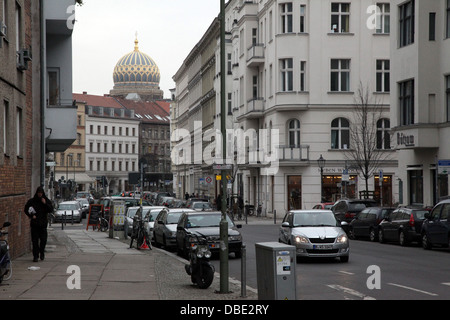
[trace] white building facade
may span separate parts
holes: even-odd
[[[262,203],[264,215],[281,214],[290,209],[308,209],[320,202],[331,202],[343,197],[360,198],[360,191],[368,190],[388,205],[398,202],[397,161],[389,138],[390,122],[390,54],[389,1],[382,3],[369,0],[347,1],[343,2],[330,0],[254,1],[230,0],[226,6],[226,30],[227,116],[232,120],[227,122],[227,127],[245,133],[245,148],[234,148],[233,168],[238,168],[232,187],[232,193],[242,195],[245,202],[254,205]],[[366,182],[353,154],[359,145],[352,133],[362,127],[373,129],[374,141],[366,141],[361,145],[370,145],[378,155],[376,166],[371,168]],[[215,78],[216,102],[215,128],[220,130],[220,76]],[[362,125],[356,101],[362,97],[366,107],[372,125]],[[381,9],[377,17],[383,22],[373,27],[370,10],[376,5]],[[216,52],[216,69],[220,71],[220,50],[218,41]],[[322,177],[317,161],[321,156],[326,160]],[[264,152],[260,158],[251,160],[252,151]],[[245,161],[238,161],[240,151],[245,153]]]
[[[417,0],[413,1],[397,1],[391,1],[391,6],[393,21],[391,31],[392,86],[391,97],[391,113],[394,141],[398,150],[400,193],[400,203],[405,204],[433,205],[441,198],[449,195],[450,147],[449,143],[450,131],[450,0],[436,1]]]
[[[139,119],[135,117],[133,110],[90,106],[86,106],[85,131],[86,140],[85,145],[85,162],[86,172],[90,177],[99,181],[102,176],[105,176],[108,184],[104,190],[106,194],[115,194],[126,190],[130,190],[128,186],[128,172],[139,172]]]

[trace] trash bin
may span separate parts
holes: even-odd
[[[296,284],[295,269],[296,263],[295,246],[287,245],[276,242],[255,243],[256,255],[257,287],[259,300],[296,300]]]

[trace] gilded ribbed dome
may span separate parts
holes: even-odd
[[[135,50],[125,55],[119,60],[114,69],[113,77],[115,88],[130,86],[151,86],[158,87],[160,80],[160,72],[158,67],[154,61],[146,54],[139,51],[137,38],[135,41]]]

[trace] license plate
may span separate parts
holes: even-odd
[[[219,243],[211,243],[210,245],[209,243],[209,248],[219,248]]]
[[[327,250],[332,249],[333,246],[331,245],[313,245],[313,249],[322,250]]]

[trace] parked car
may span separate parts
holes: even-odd
[[[133,221],[134,217],[140,208],[140,206],[131,206],[133,207],[128,207],[126,210],[124,222],[124,228],[126,235],[131,236]],[[150,206],[143,206],[142,209],[142,218],[144,218],[148,211],[149,210],[154,207]]]
[[[160,211],[157,216],[154,222],[153,231],[153,239],[156,246],[163,246],[167,249],[176,248],[176,238],[177,226],[179,219],[184,212],[194,212],[194,210],[188,209],[171,208],[167,208]]]
[[[193,202],[190,207],[192,209],[196,211],[211,211],[213,210],[212,205],[208,202]]]
[[[426,219],[423,223],[421,233],[422,245],[424,249],[430,249],[435,246],[448,247],[450,243],[450,199],[444,200],[435,205],[431,211],[431,212],[425,214]]]
[[[216,253],[220,251],[220,224],[222,213],[218,211],[207,212],[199,211],[192,212],[184,212],[180,218],[177,226],[176,241],[178,254],[182,255],[186,257],[190,249],[191,245],[197,241],[196,237],[192,237],[191,234],[194,233],[201,236],[201,235],[206,236],[211,252]],[[235,225],[227,214],[228,230],[228,249],[229,253],[234,253],[236,258],[241,258],[242,236],[238,229],[242,227],[242,225]]]
[[[359,212],[351,222],[349,226],[349,235],[351,239],[356,239],[359,237],[363,237],[368,238],[372,241],[378,241],[378,227],[382,220],[391,212],[396,209],[392,207],[369,207]]]
[[[326,203],[321,203],[314,205],[312,209],[329,210],[331,209],[334,204],[333,202],[324,202]]]
[[[65,220],[66,222],[70,222],[72,221],[80,223],[82,219],[82,212],[81,214],[82,209],[80,204],[78,201],[74,200],[75,201],[66,201],[59,203],[59,204],[54,215],[53,222],[61,222]]]
[[[348,262],[349,258],[349,243],[347,235],[340,225],[347,223],[338,221],[331,210],[294,210],[286,213],[279,231],[279,242],[285,243],[296,247],[296,257],[339,257],[342,262]]]
[[[379,225],[379,243],[390,242],[398,242],[400,245],[405,246],[412,242],[421,242],[421,232],[422,224],[425,218],[425,215],[428,211],[424,209],[410,208],[398,208],[387,215]]]
[[[88,199],[86,198],[76,198],[75,200],[79,202],[82,208],[82,218],[86,218],[87,215],[89,211],[89,208],[90,204]]]
[[[147,211],[144,217],[144,228],[146,229],[151,241],[153,242],[154,240],[153,236],[154,232],[154,227],[155,221],[158,215],[161,211],[162,210],[167,208],[163,206],[152,206],[150,210]]]
[[[340,199],[335,203],[331,209],[335,215],[338,220],[347,222],[349,224],[354,218],[356,214],[360,212],[367,207],[373,207],[377,206],[377,201],[370,199]],[[345,225],[343,229],[348,233],[348,225]]]

